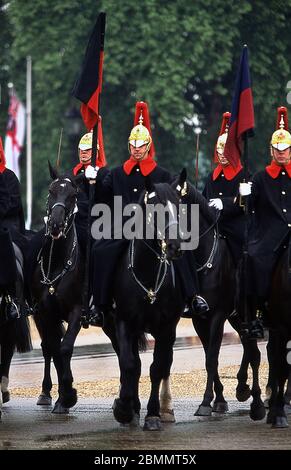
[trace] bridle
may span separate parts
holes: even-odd
[[[75,196],[75,203],[69,212],[63,202],[58,202],[54,203],[52,207],[49,207],[49,194],[47,197],[46,211],[45,224],[46,229],[45,233],[46,236],[51,236],[51,224],[52,212],[56,207],[60,207],[64,208],[65,214],[64,227],[63,232],[63,236],[65,239],[73,224],[75,214],[77,211],[77,193]],[[72,181],[68,178],[64,178],[64,181],[69,181],[72,185]],[[59,178],[56,178],[51,184],[55,183],[55,182],[59,181]]]

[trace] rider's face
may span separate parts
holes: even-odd
[[[79,159],[82,164],[89,164],[91,162],[92,150],[92,149],[81,150],[80,148],[79,153]]]
[[[280,165],[285,165],[289,163],[291,158],[291,147],[286,148],[288,149],[283,150],[279,150],[272,147],[272,154],[275,161]]]
[[[219,162],[222,166],[226,166],[229,165],[229,161],[227,159],[224,155],[225,154],[221,154],[217,152],[216,151],[217,158]]]
[[[147,148],[147,144],[145,144],[139,147],[134,147],[131,143],[130,145],[130,153],[133,158],[137,161],[141,161],[145,159],[147,157],[148,153]]]

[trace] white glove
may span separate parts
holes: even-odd
[[[240,183],[239,188],[239,192],[241,196],[247,196],[251,194],[252,190],[252,182],[247,182],[249,183]]]
[[[99,169],[100,168],[96,167],[94,168],[93,166],[89,165],[85,170],[85,177],[90,180],[95,180]]]
[[[217,209],[218,210],[222,210],[223,208],[223,203],[221,199],[217,198],[213,199],[210,199],[210,201],[208,205],[211,207],[213,207]]]

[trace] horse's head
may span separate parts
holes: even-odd
[[[153,184],[149,176],[146,179],[146,191],[144,197],[144,199],[146,238],[156,239],[160,245],[163,255],[167,257],[167,259],[175,259],[182,255],[181,246],[182,240],[180,236],[179,223],[179,200],[175,191],[169,184],[163,183]]]
[[[57,239],[66,235],[72,224],[77,207],[76,205],[78,188],[76,178],[59,175],[58,172],[49,164],[50,174],[53,181],[52,182],[49,187],[49,192],[47,200],[47,232],[52,238]]]

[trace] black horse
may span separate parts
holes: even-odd
[[[190,204],[199,204],[199,222],[200,228],[199,245],[195,253],[198,269],[201,294],[205,297],[210,307],[206,318],[193,317],[193,325],[202,343],[205,352],[206,360],[207,382],[203,400],[195,414],[199,416],[209,416],[213,411],[222,413],[228,411],[228,406],[223,394],[223,385],[220,380],[218,372],[218,358],[223,336],[224,324],[227,318],[235,329],[240,333],[241,327],[238,317],[234,316],[237,285],[237,271],[226,239],[220,236],[217,225],[219,215],[213,209],[208,206],[208,201],[189,183],[185,186],[179,183],[176,187],[183,202]],[[247,339],[243,339],[243,345],[254,372],[252,390],[247,389],[253,398],[250,415],[253,420],[263,419],[265,411],[261,397],[261,391],[259,387],[258,371],[259,367],[259,357],[256,349],[252,347],[252,343]],[[237,390],[237,397],[242,401],[248,398],[245,384],[239,383]],[[213,409],[211,403],[214,398]]]
[[[131,240],[121,259],[116,273],[113,291],[113,295],[116,307],[112,316],[107,318],[104,328],[105,333],[109,336],[119,359],[120,375],[120,386],[119,397],[115,401],[113,407],[114,416],[117,421],[123,424],[133,422],[140,412],[141,406],[138,391],[141,368],[139,349],[145,346],[145,333],[149,332],[155,339],[153,362],[150,368],[151,392],[147,407],[147,413],[144,426],[144,430],[159,430],[161,426],[159,394],[160,383],[164,379],[168,379],[173,358],[173,347],[176,336],[176,326],[185,305],[179,278],[175,274],[172,260],[181,255],[181,240],[179,234],[179,219],[175,213],[178,209],[178,199],[174,190],[167,183],[153,184],[147,179],[146,191],[141,200],[142,214],[139,226],[151,228],[154,235],[153,239],[144,238]],[[159,234],[153,211],[159,204],[166,208],[169,217],[164,232]],[[175,226],[178,230],[178,235],[171,237],[170,228]]]
[[[27,307],[24,296],[24,283],[23,262],[23,258],[18,247],[14,245],[14,249],[16,253],[16,265],[17,269],[15,289],[16,295],[19,305],[19,313],[14,319],[7,315],[7,305],[5,297],[5,292],[0,292],[0,297],[1,301],[0,306],[0,379],[1,386],[0,401],[0,419],[1,417],[1,413],[2,403],[7,403],[10,399],[10,394],[8,390],[9,377],[9,373],[11,362],[15,349],[21,353],[27,352],[32,349],[31,342],[29,325],[27,315]]]
[[[41,250],[38,256],[38,264],[33,275],[31,288],[33,300],[35,307],[34,319],[42,341],[42,347],[45,364],[45,372],[38,404],[42,405],[51,404],[51,397],[50,393],[52,386],[50,374],[50,364],[52,357],[57,372],[59,387],[58,391],[59,396],[52,413],[67,413],[69,408],[75,405],[77,401],[77,391],[72,387],[73,379],[70,365],[75,339],[81,328],[82,294],[82,284],[84,276],[84,261],[83,256],[79,248],[74,220],[79,177],[72,177],[60,176],[50,165],[50,171],[53,181],[50,186],[47,204],[47,220],[46,227],[47,233],[43,235],[43,241]],[[64,320],[68,325],[65,332],[63,325]]]
[[[284,396],[286,381],[290,375],[291,365],[290,343],[291,337],[291,317],[290,313],[291,303],[291,292],[290,288],[291,278],[291,238],[290,236],[285,248],[284,248],[276,266],[272,280],[269,303],[268,316],[269,326],[273,336],[273,347],[269,354],[270,367],[271,371],[270,377],[271,395],[269,402],[269,411],[266,423],[270,423],[275,428],[284,428],[288,426],[287,418],[284,408],[286,400]]]

